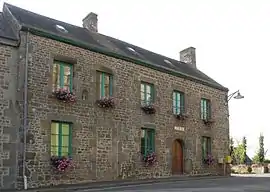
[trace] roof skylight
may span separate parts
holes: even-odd
[[[68,32],[63,26],[56,24],[56,29],[57,29],[62,32],[67,33]]]
[[[128,50],[136,54],[137,53],[133,48],[129,47],[127,47]]]
[[[170,65],[173,65],[169,60],[165,59],[164,58],[164,62]]]

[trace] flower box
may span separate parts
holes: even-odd
[[[68,168],[72,166],[72,159],[69,157],[64,157],[52,156],[51,159],[51,164],[54,169],[59,172],[65,172]]]
[[[142,110],[147,114],[155,114],[156,112],[156,110],[153,104],[143,104],[141,107]]]
[[[188,116],[186,114],[182,113],[178,114],[177,113],[176,118],[180,120],[185,120]]]
[[[142,159],[146,166],[152,166],[157,162],[157,158],[156,153],[152,152],[150,153],[146,154],[148,155],[143,156],[143,158]]]
[[[74,94],[68,90],[61,88],[53,92],[53,95],[59,100],[65,102],[75,102],[76,99]]]
[[[215,120],[209,119],[205,119],[203,120],[204,124],[209,125],[215,122],[213,121]]]
[[[99,99],[96,101],[96,102],[99,107],[104,108],[114,108],[115,106],[115,99],[112,97],[104,97]]]
[[[214,160],[212,155],[210,154],[209,153],[205,159],[203,159],[204,164],[211,165],[215,164],[214,163]]]

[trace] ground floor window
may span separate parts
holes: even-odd
[[[141,131],[141,154],[145,156],[149,154],[150,153],[156,152],[155,151],[155,131],[154,129],[142,128]]]
[[[63,156],[67,157],[71,156],[72,142],[72,124],[64,122],[52,122],[51,125],[51,156],[57,156],[61,157]]]

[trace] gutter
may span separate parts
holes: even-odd
[[[68,44],[88,50],[105,55],[130,62],[143,66],[162,72],[175,76],[190,80],[191,81],[199,83],[203,85],[223,91],[227,92],[230,90],[229,89],[220,85],[220,86],[204,80],[185,74],[174,70],[159,66],[148,63],[147,62],[125,56],[99,48],[93,45],[92,46],[83,42],[76,41],[69,38],[61,37],[59,35],[50,33],[51,32],[44,31],[31,26],[27,26],[23,25],[21,29],[22,31],[26,31],[38,36],[44,37],[61,42]]]
[[[25,54],[26,54],[25,58],[25,62],[24,79],[24,101],[23,124],[23,174],[24,188],[26,191],[27,187],[27,183],[26,168],[26,145],[27,145],[26,141],[27,137],[28,121],[28,73],[29,51],[29,32],[27,32],[26,37],[26,49]]]

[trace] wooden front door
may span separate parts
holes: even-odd
[[[172,150],[172,173],[175,174],[182,174],[183,172],[183,148],[181,142],[179,140],[175,140],[173,143]]]

